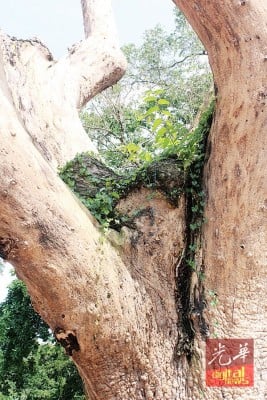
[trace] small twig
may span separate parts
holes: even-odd
[[[207,55],[207,53],[204,49],[202,52],[188,55],[186,56],[182,59],[178,61],[177,61],[170,65],[165,67],[158,67],[158,69],[163,70],[174,68],[175,66],[181,64],[187,60],[189,58],[195,57],[203,55]],[[151,69],[153,69],[152,67]]]

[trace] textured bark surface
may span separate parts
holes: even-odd
[[[263,399],[267,398],[266,307],[267,288],[266,273],[267,260],[266,245],[267,240],[266,197],[267,193],[266,164],[267,150],[266,146],[267,100],[266,74],[267,70],[266,55],[267,30],[266,25],[267,5],[265,0],[238,1],[195,1],[177,0],[176,3],[184,12],[206,47],[214,75],[217,102],[215,119],[209,142],[209,156],[205,171],[206,203],[206,223],[204,229],[203,261],[206,275],[205,287],[207,295],[210,289],[217,293],[218,303],[216,307],[209,306],[208,318],[210,325],[211,335],[216,333],[219,337],[232,338],[255,338],[255,387],[250,389],[206,389],[205,396],[209,399]]]
[[[196,323],[195,356],[190,367],[184,356],[177,360],[174,355],[178,337],[174,282],[185,241],[184,198],[174,208],[157,193],[152,195],[143,188],[118,205],[129,214],[143,208],[137,221],[138,231],[124,230],[124,235],[113,234],[110,238],[101,237],[95,222],[57,176],[56,168],[73,158],[75,154],[92,148],[79,120],[77,109],[97,93],[118,80],[125,69],[125,62],[117,44],[110,14],[110,2],[103,0],[82,0],[86,40],[75,46],[63,60],[55,61],[45,46],[35,41],[18,41],[1,33],[0,44],[0,117],[1,135],[0,164],[1,174],[0,203],[0,254],[15,265],[18,276],[26,282],[36,308],[61,340],[68,342],[68,350],[78,367],[91,399],[218,400],[222,399],[263,400],[266,396],[266,321],[266,311],[261,303],[266,297],[266,213],[267,209],[265,168],[266,152],[266,49],[267,37],[266,24],[267,6],[264,0],[238,1],[176,0],[208,50],[216,84],[217,110],[210,141],[210,151],[205,174],[207,199],[203,254],[206,293],[217,291],[219,302],[216,308],[209,306],[207,317],[211,332],[224,337],[253,337],[255,341],[256,362],[255,387],[250,389],[207,389],[203,382],[205,341],[201,340]],[[199,284],[195,275],[192,290]],[[214,320],[220,322],[215,332]]]
[[[25,281],[36,309],[49,324],[77,365],[91,399],[131,399],[169,398],[185,395],[185,374],[181,366],[177,368],[172,356],[177,338],[176,325],[177,317],[174,298],[174,284],[175,264],[180,253],[183,240],[183,200],[176,210],[161,200],[164,211],[153,214],[153,219],[160,220],[163,213],[181,221],[173,229],[169,242],[159,236],[154,241],[155,255],[159,252],[163,242],[167,252],[154,269],[147,246],[143,243],[147,259],[142,259],[140,244],[137,254],[128,248],[124,257],[99,232],[95,222],[58,177],[56,169],[79,152],[90,150],[92,146],[82,127],[78,117],[78,109],[90,98],[119,79],[125,68],[125,60],[118,47],[113,30],[109,31],[113,23],[109,11],[109,1],[82,1],[87,39],[71,49],[69,55],[56,62],[45,46],[36,41],[20,41],[1,33],[0,51],[1,63],[0,77],[1,87],[0,105],[1,115],[1,149],[0,166],[1,170],[0,209],[1,220],[0,235],[0,255],[14,265],[18,276]],[[153,242],[156,229],[155,222],[147,221],[149,233],[141,232],[132,240]],[[163,236],[168,227],[160,222]],[[156,271],[160,273],[160,290]]]
[[[126,61],[119,48],[113,27],[113,21],[109,1],[103,0],[95,1],[83,1],[85,30],[91,32],[87,38],[71,48],[68,55],[59,60],[55,60],[45,45],[35,40],[19,40],[9,37],[0,31],[0,64],[1,84],[5,97],[14,108],[19,122],[27,132],[34,145],[49,164],[55,168],[64,164],[78,153],[87,150],[94,150],[94,146],[89,141],[80,121],[78,111],[84,104],[98,93],[115,83],[124,73],[126,66]],[[90,11],[92,15],[92,21],[87,17]],[[13,134],[17,133],[13,128]]]

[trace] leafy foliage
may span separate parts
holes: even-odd
[[[133,219],[119,213],[115,208],[119,200],[124,197],[132,190],[141,186],[144,186],[159,190],[164,193],[167,198],[170,202],[175,203],[182,192],[182,188],[184,183],[184,172],[182,164],[175,155],[171,158],[163,157],[157,157],[153,162],[145,163],[142,167],[134,169],[123,175],[119,175],[105,166],[90,153],[84,153],[78,155],[61,169],[60,174],[61,178],[65,181],[103,227],[111,227],[120,231],[121,225],[133,226]]]
[[[121,225],[131,225],[133,221],[117,212],[115,208],[119,200],[124,197],[134,188],[145,186],[162,191],[170,202],[176,203],[179,196],[186,190],[189,199],[192,204],[191,210],[190,231],[195,233],[199,232],[202,222],[202,216],[204,204],[204,197],[201,180],[205,149],[205,142],[210,129],[214,106],[213,102],[208,109],[201,117],[198,127],[190,133],[174,121],[171,113],[168,108],[172,107],[167,100],[161,97],[162,91],[158,90],[147,94],[145,101],[149,103],[150,107],[142,117],[150,126],[155,135],[151,140],[150,145],[143,149],[135,143],[129,143],[123,151],[127,151],[128,157],[142,163],[141,167],[133,169],[123,175],[117,173],[106,166],[89,153],[79,154],[62,168],[60,172],[61,177],[81,200],[102,226],[120,230]]]
[[[126,221],[114,210],[119,198],[127,194],[131,187],[140,185],[141,176],[144,185],[146,185],[146,171],[150,164],[156,163],[160,160],[176,159],[181,170],[180,175],[184,177],[189,173],[190,166],[198,159],[202,138],[199,130],[192,130],[192,124],[210,88],[211,77],[204,48],[180,12],[175,11],[176,30],[170,34],[166,32],[159,26],[146,32],[143,43],[139,48],[132,44],[125,46],[124,50],[129,63],[128,72],[120,82],[96,98],[82,114],[83,123],[89,135],[97,146],[102,158],[113,170],[112,174],[118,173],[120,177],[109,179],[98,186],[99,190],[95,193],[82,194],[74,181],[70,165],[61,172],[61,177],[74,191],[102,225],[117,228]],[[80,170],[86,170],[82,161]],[[94,176],[88,176],[88,181],[92,181]],[[74,164],[78,161],[77,157]]]
[[[152,132],[152,136],[150,140],[150,145],[140,152],[140,158],[146,160],[151,160],[156,157],[161,156],[167,156],[176,155],[183,164],[185,172],[199,155],[199,147],[203,137],[206,133],[200,125],[197,129],[189,131],[181,122],[177,120],[173,113],[174,105],[170,101],[166,99],[164,90],[160,89],[153,91],[148,91],[144,100],[146,105],[147,105],[145,113],[141,116],[145,120],[150,132]]]
[[[142,161],[149,161],[150,146],[156,133],[154,124],[149,123],[149,118],[142,118],[153,106],[146,99],[154,96],[169,103],[160,104],[162,112],[165,106],[172,116],[168,119],[176,130],[189,132],[192,128],[196,116],[211,87],[212,80],[207,60],[207,56],[203,47],[181,13],[176,10],[175,15],[176,26],[173,32],[167,33],[162,27],[158,26],[146,32],[143,43],[140,47],[130,44],[123,48],[128,60],[128,71],[121,81],[95,98],[82,113],[82,119],[85,128],[107,165],[113,168],[127,170],[141,165]],[[167,145],[167,138],[162,139],[157,141]],[[169,140],[171,135],[169,130]]]
[[[15,279],[10,286],[6,300],[0,306],[0,399],[6,399],[10,400],[17,399],[37,400],[42,399],[56,400],[60,399],[69,400],[73,399],[80,400],[85,399],[83,394],[82,383],[74,365],[64,353],[63,349],[55,343],[47,326],[33,308],[25,286],[21,281]]]
[[[202,282],[204,278],[204,274],[202,260],[197,260],[196,256],[201,245],[201,229],[204,222],[204,215],[205,195],[203,191],[203,171],[206,152],[206,145],[208,134],[210,130],[213,118],[214,102],[212,102],[208,108],[201,116],[198,127],[195,129],[194,134],[196,141],[194,161],[188,167],[187,172],[185,196],[186,194],[186,241],[184,251],[179,263],[179,273],[176,279],[176,283],[179,295],[177,299],[179,311],[179,323],[182,334],[180,342],[177,344],[176,351],[177,356],[186,355],[189,362],[191,361],[193,348],[192,344],[195,336],[195,330],[192,321],[192,315],[198,315],[200,331],[206,337],[208,329],[203,314],[205,306],[205,297]],[[191,279],[194,272],[199,279],[198,296],[191,292],[192,288]]]
[[[204,216],[205,194],[203,191],[203,171],[206,152],[206,142],[212,123],[215,104],[213,100],[206,111],[201,116],[198,126],[194,131],[195,141],[195,154],[193,162],[190,165],[188,169],[187,180],[187,200],[188,208],[187,212],[188,234],[188,242],[186,258],[188,265],[199,273],[201,273],[200,268],[195,265],[195,255],[200,245],[199,240],[200,231],[204,222]]]
[[[48,329],[46,325],[34,311],[24,285],[21,281],[14,281],[11,285],[5,302],[0,305],[0,345],[2,361],[1,360],[2,377],[12,380],[16,375],[18,387],[22,385],[20,378],[23,374],[24,367],[23,362],[23,358],[27,357],[30,352],[36,350],[38,346],[37,338],[44,340],[48,340],[49,334]]]

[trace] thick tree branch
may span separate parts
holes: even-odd
[[[0,212],[1,217],[0,244],[1,256],[10,261],[15,267],[19,277],[24,280],[34,301],[35,308],[49,324],[59,339],[70,336],[76,338],[75,347],[67,349],[76,362],[90,392],[91,399],[125,399],[130,394],[148,392],[158,387],[159,398],[163,398],[160,381],[169,379],[168,397],[176,389],[178,374],[174,363],[170,364],[176,341],[176,328],[177,318],[174,297],[174,267],[180,247],[183,243],[183,224],[169,224],[183,216],[184,202],[176,209],[166,204],[157,215],[157,209],[164,200],[159,197],[152,206],[148,191],[144,193],[139,206],[133,201],[132,212],[138,207],[146,207],[149,212],[141,214],[142,219],[147,221],[147,227],[141,224],[138,232],[131,238],[130,232],[126,234],[125,245],[129,252],[121,257],[105,238],[101,237],[88,213],[74,197],[39,153],[19,120],[14,109],[2,92],[0,98],[0,106],[5,118],[2,122],[0,169],[2,173]],[[151,249],[159,246],[167,251],[160,257],[151,257]],[[176,242],[175,246],[171,246],[165,236],[171,229]],[[169,345],[163,355],[157,351],[163,339]],[[131,240],[140,242],[136,248],[131,246]],[[155,371],[147,382],[148,371]],[[168,338],[164,338],[163,333],[167,326]],[[148,259],[144,269],[144,256]],[[156,305],[157,313],[151,312]],[[120,246],[121,252],[126,249]]]
[[[111,0],[81,0],[82,10],[83,16],[85,37],[87,38],[92,35],[99,34],[104,37],[113,37],[114,42],[117,38],[117,32],[114,21],[111,3]]]
[[[91,98],[109,86],[117,82],[125,71],[126,63],[118,44],[109,0],[93,1],[83,1],[84,19],[87,25],[91,24],[90,33],[86,39],[73,47],[69,55],[57,62],[53,60],[51,54],[43,44],[37,41],[17,40],[1,33],[0,48],[2,64],[2,77],[5,81],[10,95],[10,99],[15,105],[19,118],[35,145],[43,156],[52,166],[56,168],[74,157],[76,153],[94,149],[81,124],[77,110],[81,107]],[[89,11],[92,16],[92,20],[88,21]],[[51,106],[56,113],[50,113]],[[103,9],[103,19],[100,18]]]
[[[189,22],[198,35],[207,50],[216,85],[222,87],[219,89],[228,89],[227,83],[229,82],[229,87],[235,87],[237,81],[241,81],[242,77],[241,69],[247,70],[247,60],[255,60],[261,57],[262,63],[253,65],[257,68],[256,75],[261,74],[262,68],[258,68],[264,61],[264,55],[266,51],[264,40],[261,40],[261,32],[253,36],[251,34],[251,25],[255,27],[260,26],[264,26],[267,10],[267,6],[266,1],[262,0],[247,1],[235,0],[225,0],[222,7],[221,2],[215,1],[198,0],[198,2],[185,0],[172,0],[184,13]],[[257,45],[249,46],[256,39]],[[250,24],[245,22],[250,21]]]
[[[2,124],[0,168],[2,172],[1,197],[1,243],[9,241],[8,249],[1,246],[1,255],[15,266],[19,277],[25,281],[34,300],[35,307],[53,330],[73,331],[80,345],[80,351],[73,356],[79,361],[80,355],[87,352],[86,357],[88,361],[94,352],[93,348],[105,338],[109,338],[111,330],[115,339],[126,340],[127,333],[137,325],[135,305],[139,304],[140,309],[144,307],[142,296],[115,250],[111,248],[108,241],[101,242],[99,234],[93,225],[88,214],[38,153],[23,128],[19,124],[9,105],[1,95],[1,110],[5,113],[7,124]],[[127,308],[129,301],[128,296],[136,301],[128,311],[129,321],[122,311],[123,307]],[[105,350],[104,346],[98,353],[105,360]],[[17,136],[11,136],[15,130]],[[109,313],[112,308],[112,320]],[[136,339],[140,333],[136,332]],[[55,302],[57,310],[55,314]]]
[[[266,358],[261,349],[266,349],[263,339],[267,331],[263,307],[258,307],[259,299],[266,298],[266,255],[263,250],[266,246],[267,232],[266,195],[267,191],[266,170],[267,143],[266,128],[266,101],[267,97],[266,78],[266,53],[267,31],[266,27],[267,5],[266,0],[234,0],[214,1],[200,0],[175,0],[201,39],[208,53],[215,81],[216,112],[208,143],[208,152],[204,174],[206,199],[205,216],[207,221],[203,228],[203,245],[201,262],[205,270],[205,290],[215,290],[218,297],[218,305],[213,309],[209,309],[210,328],[220,337],[225,337],[225,332],[230,337],[253,337],[259,350],[255,356],[255,382],[253,388],[247,388],[244,399],[263,397],[266,392],[266,379],[261,378],[264,373],[262,366],[266,364]],[[207,398],[221,399],[224,395],[215,389],[207,392]],[[214,320],[219,321],[218,327],[211,326]],[[230,394],[230,398],[235,398],[237,389]],[[199,341],[204,350],[203,342]]]
[[[120,49],[111,4],[111,0],[81,0],[83,14],[84,26],[86,40],[75,46],[73,48],[69,57],[70,67],[72,73],[73,79],[79,81],[77,103],[78,108],[86,104],[87,101],[101,91],[115,83],[121,78],[125,71],[126,67],[126,60]],[[77,71],[77,65],[79,66]]]

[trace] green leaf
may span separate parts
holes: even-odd
[[[169,105],[170,103],[168,100],[164,99],[159,99],[158,102],[159,105]]]
[[[156,105],[152,107],[144,114],[144,118],[145,118],[152,114],[157,112],[158,110],[159,112],[159,107],[160,106]]]
[[[114,192],[111,192],[112,197],[116,199],[119,199],[120,197],[120,195],[116,192],[112,191]]]
[[[150,95],[144,98],[145,103],[146,102],[155,102],[157,100],[156,97],[157,96]]]
[[[159,129],[157,133],[157,138],[162,137],[164,136],[167,131],[167,128],[165,127],[163,127]]]
[[[125,146],[128,152],[131,153],[136,153],[140,150],[140,146],[134,143],[130,143]]]
[[[163,122],[162,118],[157,118],[154,122],[152,126],[152,130],[155,131]]]
[[[151,162],[153,158],[151,154],[152,153],[147,152],[143,152],[142,155],[142,159],[146,162]]]
[[[161,113],[169,117],[170,117],[173,115],[169,112],[171,111],[165,110],[161,110]]]

